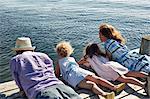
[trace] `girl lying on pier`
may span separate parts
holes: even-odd
[[[55,72],[57,77],[59,77],[60,73],[61,73],[64,80],[70,85],[75,88],[76,87],[88,89],[94,92],[95,94],[100,95],[101,95],[107,99],[113,99],[114,95],[114,92],[109,93],[105,92],[98,87],[98,85],[100,85],[108,88],[114,91],[118,92],[124,89],[125,85],[124,83],[118,84],[120,85],[115,85],[104,79],[95,75],[89,71],[83,69],[79,67],[78,63],[76,62],[74,58],[70,56],[72,54],[73,50],[73,49],[69,42],[61,41],[63,42],[58,43],[58,45],[56,47],[56,51],[59,57],[58,64],[56,67],[56,71]]]
[[[129,83],[134,84],[140,86],[144,88],[146,83],[144,82],[138,81],[140,80],[133,78],[135,77],[146,78],[148,75],[145,73],[133,71],[130,71],[126,68],[120,64],[116,62],[112,61],[109,61],[109,60],[104,53],[100,50],[99,46],[96,43],[90,44],[86,47],[85,52],[84,58],[80,58],[82,59],[77,63],[82,64],[88,63],[88,67],[92,67],[93,70],[101,77],[107,80],[115,81],[119,81],[125,83]]]

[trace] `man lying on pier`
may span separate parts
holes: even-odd
[[[71,88],[66,85],[58,79],[56,77],[54,73],[53,64],[53,62],[46,54],[38,52],[34,52],[35,47],[32,47],[31,41],[30,38],[25,37],[21,37],[17,39],[16,42],[15,48],[12,49],[16,52],[16,56],[13,57],[10,62],[10,67],[12,75],[21,92],[25,93],[25,94],[28,98],[29,99],[70,99],[81,99],[79,95]]]

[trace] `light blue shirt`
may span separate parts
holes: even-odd
[[[10,63],[10,67],[12,74],[13,77],[17,84],[19,88],[24,90],[26,94],[29,99],[34,99],[39,92],[43,90],[47,87],[57,84],[64,84],[59,80],[57,79],[54,73],[53,64],[52,60],[45,54],[43,53],[27,51],[23,53],[16,56],[11,59]]]
[[[81,81],[88,75],[92,75],[92,73],[79,67],[79,66],[73,57],[64,57],[66,58],[59,59],[59,62],[60,70],[64,80],[70,84],[71,86],[76,87],[80,82]]]

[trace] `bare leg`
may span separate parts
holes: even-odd
[[[132,77],[129,77],[121,76],[117,78],[117,82],[118,81],[126,83],[129,83],[137,85],[142,87],[146,86],[144,85],[146,84]]]
[[[143,72],[131,71],[130,71],[126,74],[125,75],[125,76],[130,77],[136,77],[145,78],[149,75]]]
[[[102,95],[104,98],[106,96],[106,92],[105,92],[98,87],[94,82],[90,81],[82,80],[84,81],[81,81],[78,85],[78,87],[87,89],[92,90],[95,94]]]
[[[112,84],[112,83],[100,77],[94,75],[90,75],[86,77],[86,80],[89,80],[89,81],[95,82],[96,84],[104,86],[104,87],[106,87],[112,90],[117,91],[118,90],[118,91],[121,91],[122,89],[124,89],[124,86],[121,88],[121,86],[119,86]],[[119,87],[120,87],[120,88]],[[121,89],[120,88],[121,88]],[[119,89],[119,90],[118,89]]]

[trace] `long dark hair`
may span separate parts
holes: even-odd
[[[93,44],[90,44],[86,47],[85,52],[84,58],[85,57],[86,59],[87,56],[91,58],[93,57],[93,55],[99,56],[100,55],[104,57],[106,57],[106,54],[102,51],[101,51],[99,47],[96,43],[91,43]]]

